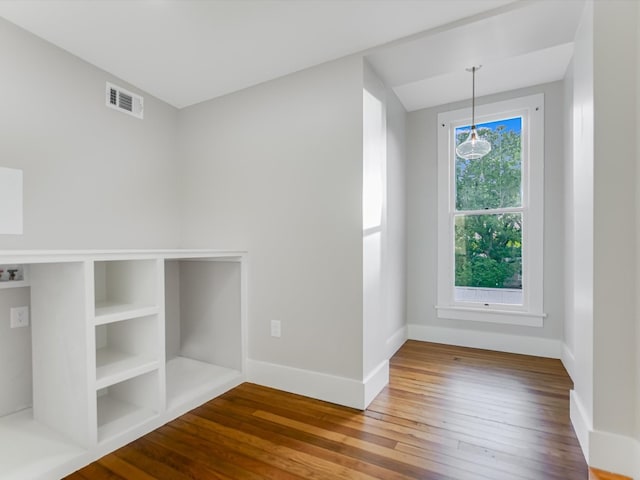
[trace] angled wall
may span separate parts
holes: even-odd
[[[0,18],[0,75],[4,92],[0,100],[0,166],[24,170],[24,235],[0,235],[0,249],[159,248],[176,247],[179,239],[178,218],[179,193],[176,179],[178,172],[176,161],[177,109],[129,86],[109,73],[99,69]],[[107,80],[145,96],[145,119],[141,120],[106,107],[105,96]]]
[[[357,406],[361,394],[363,365],[362,334],[362,58],[350,57],[305,70],[238,92],[183,109],[179,114],[179,139],[184,198],[182,235],[184,247],[247,249],[250,253],[249,278],[249,378],[280,388]],[[271,320],[281,321],[281,338],[270,336]]]

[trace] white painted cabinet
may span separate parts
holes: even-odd
[[[181,251],[41,252],[6,252],[0,255],[0,262],[29,264],[31,290],[33,408],[0,418],[0,479],[55,479],[71,472],[237,385],[243,381],[245,368],[246,262],[243,252]]]

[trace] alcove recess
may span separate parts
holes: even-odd
[[[207,391],[218,391],[243,372],[243,358],[242,297],[242,263],[236,262],[206,259],[165,260],[165,341],[167,408],[176,408],[180,405],[190,405],[198,402]]]

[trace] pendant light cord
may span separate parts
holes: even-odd
[[[472,68],[472,124],[471,128],[472,130],[476,128],[475,125],[475,74],[476,68],[474,65]]]

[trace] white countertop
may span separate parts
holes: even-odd
[[[247,251],[229,250],[195,249],[135,249],[131,250],[122,249],[116,250],[0,250],[0,264],[21,264],[87,261],[150,259],[238,259],[246,255]]]

